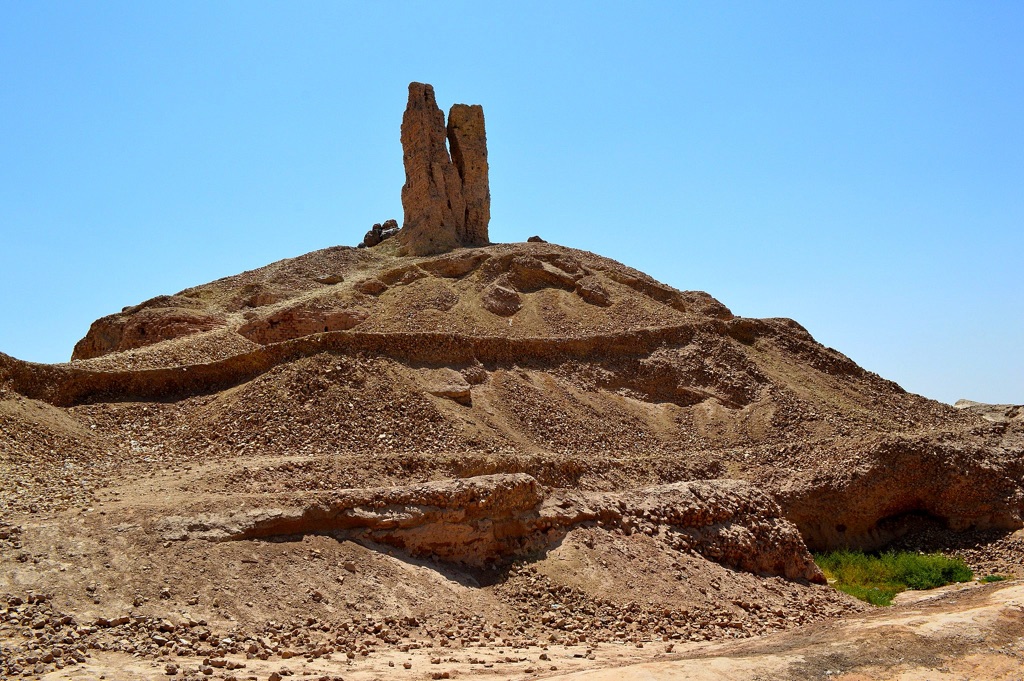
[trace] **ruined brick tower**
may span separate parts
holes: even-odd
[[[480,105],[454,104],[450,110],[446,128],[443,112],[438,108],[432,85],[414,82],[409,84],[409,97],[401,128],[401,133],[406,181],[402,189],[404,221],[399,237],[407,253],[414,255],[426,255],[443,252],[462,246],[487,245],[490,202],[486,140],[483,111]]]

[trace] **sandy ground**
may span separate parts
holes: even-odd
[[[811,625],[796,630],[737,643],[700,646],[663,659],[623,666],[554,675],[551,679],[582,681],[649,681],[687,679],[706,681],[769,679],[827,679],[848,681],[1005,680],[1024,678],[1024,585],[1016,582],[1006,585],[955,587],[929,592],[910,592],[902,599],[904,603],[832,623]]]
[[[387,650],[350,660],[336,654],[335,659],[247,660],[239,656],[227,657],[246,666],[233,672],[235,679],[263,681],[276,672],[284,678],[345,680],[462,678],[467,679],[534,679],[594,681],[693,679],[703,681],[790,679],[869,680],[1007,680],[1024,678],[1024,583],[1012,582],[981,586],[960,586],[922,594],[908,594],[905,603],[832,622],[809,625],[787,632],[730,643],[674,645],[650,642],[643,646],[611,644],[517,648],[468,647],[446,650]],[[84,663],[48,674],[45,679],[100,679],[116,681],[200,676],[201,659],[179,658],[150,661],[117,653],[95,652]],[[167,674],[168,663],[177,665],[176,674]]]

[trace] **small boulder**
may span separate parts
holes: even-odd
[[[605,307],[611,305],[611,298],[607,291],[595,277],[588,276],[581,279],[577,282],[575,291],[577,295],[587,303],[592,305]]]
[[[424,380],[426,391],[435,396],[446,398],[467,406],[471,406],[471,385],[462,374],[452,369],[445,368],[436,370],[425,370]]]
[[[493,284],[487,290],[482,297],[482,301],[483,307],[492,313],[499,316],[512,316],[521,309],[522,303],[520,295],[514,290],[498,284]]]
[[[487,371],[484,366],[477,364],[468,367],[462,370],[461,373],[466,382],[472,385],[478,385],[486,382],[488,375]]]
[[[357,282],[354,286],[355,290],[363,294],[375,296],[379,295],[388,289],[388,286],[377,278],[371,278]]]
[[[358,247],[363,248],[375,246],[398,233],[399,229],[397,221],[393,219],[389,219],[382,223],[375,223],[365,235],[363,240]]]

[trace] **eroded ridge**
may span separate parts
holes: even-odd
[[[166,540],[230,541],[307,534],[323,534],[393,546],[415,557],[429,557],[473,567],[485,567],[544,551],[562,539],[569,530],[587,524],[657,537],[679,552],[693,551],[720,564],[758,574],[823,583],[823,578],[794,526],[781,517],[780,509],[772,499],[745,482],[730,480],[681,482],[622,493],[588,493],[546,489],[527,474],[498,474],[400,487],[340,491],[303,504],[294,503],[282,508],[259,508],[236,513],[169,517],[163,522],[162,533]]]
[[[719,320],[711,320],[690,324],[570,338],[526,338],[480,337],[440,333],[383,333],[348,331],[329,331],[273,343],[218,361],[192,365],[142,370],[98,371],[63,365],[47,365],[25,362],[0,353],[0,384],[22,395],[60,406],[70,406],[94,401],[157,400],[178,398],[223,390],[258,376],[281,364],[322,352],[380,355],[403,361],[455,366],[483,363],[509,364],[526,361],[555,365],[569,359],[585,359],[596,356],[607,358],[645,355],[662,346],[688,344],[696,332],[733,333],[737,325]],[[753,323],[763,332],[771,333],[772,321],[742,320],[748,324]],[[700,392],[699,400],[711,396]]]

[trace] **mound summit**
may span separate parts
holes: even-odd
[[[445,121],[429,85],[412,83],[401,135],[406,173],[403,228],[367,248],[328,248],[141,303],[95,321],[67,364],[39,365],[0,355],[1,581],[9,605],[0,622],[7,674],[72,662],[38,652],[71,635],[82,649],[150,660],[234,656],[254,665],[296,655],[368,658],[395,651],[567,645],[744,637],[863,608],[825,585],[807,549],[875,548],[923,536],[941,544],[1003,542],[975,556],[1014,570],[1012,533],[1022,527],[1024,427],[1019,419],[992,419],[913,395],[821,344],[792,319],[744,319],[704,292],[677,290],[613,260],[551,243],[489,243],[490,193],[482,107],[456,104]],[[25,624],[43,633],[26,642],[17,636]]]

